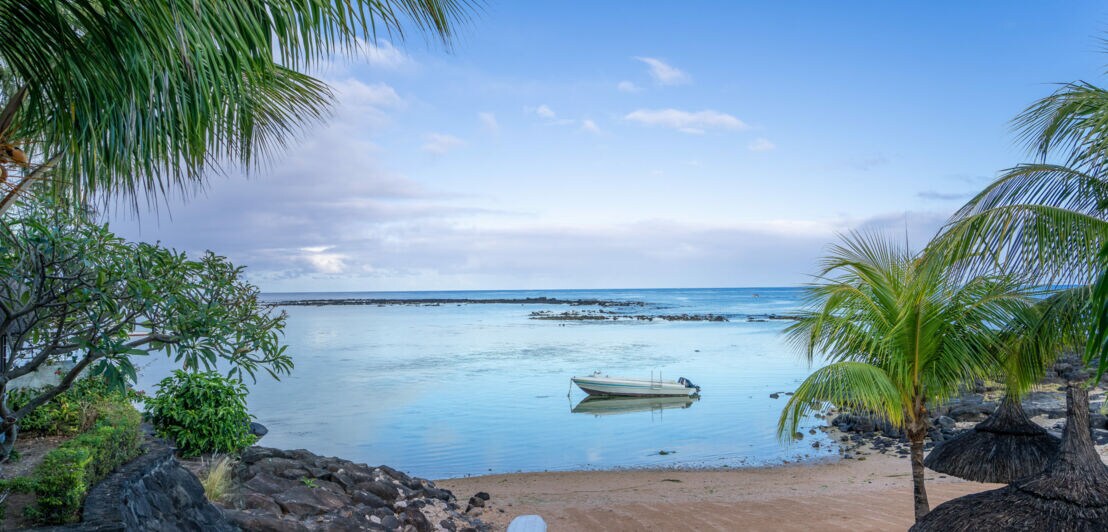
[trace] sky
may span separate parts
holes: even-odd
[[[247,268],[247,277],[266,292],[788,286],[809,282],[821,256],[843,231],[884,231],[919,248],[938,231],[951,214],[1002,170],[1030,159],[1009,126],[1014,115],[1064,82],[1085,80],[1104,85],[1108,5],[1095,2],[681,2],[489,2],[458,30],[451,47],[409,31],[403,39],[382,36],[355,56],[336,58],[313,73],[331,85],[337,98],[329,120],[305,129],[287,150],[249,174],[232,169],[209,178],[202,193],[135,214],[120,208],[112,214],[111,228],[132,240],[155,241],[196,254],[210,249]]]

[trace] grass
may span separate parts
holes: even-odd
[[[223,455],[218,457],[213,456],[204,478],[201,481],[205,495],[209,500],[214,501],[218,500],[225,496],[231,489],[232,472],[235,461],[229,456]]]

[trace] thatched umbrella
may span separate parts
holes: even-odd
[[[1006,396],[997,409],[985,420],[973,428],[943,442],[938,443],[925,459],[925,465],[932,470],[961,478],[980,482],[1009,483],[1041,472],[1059,449],[1061,441],[1028,419],[1018,399]]]
[[[1089,427],[1088,389],[1084,382],[1071,382],[1067,390],[1067,419],[1060,450],[1042,472],[999,489],[958,498],[940,505],[920,520],[911,530],[922,531],[1102,531],[1108,528],[1108,470],[1094,448]]]

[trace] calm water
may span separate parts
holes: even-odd
[[[301,448],[372,464],[386,463],[418,476],[437,478],[504,472],[634,467],[735,467],[832,456],[836,447],[821,434],[808,435],[791,447],[781,445],[775,435],[776,420],[786,399],[770,399],[769,393],[792,390],[809,372],[807,364],[787,348],[780,333],[789,322],[746,322],[747,314],[787,313],[798,309],[798,289],[725,289],[271,294],[273,299],[339,297],[411,298],[519,298],[545,296],[565,299],[588,298],[643,301],[651,306],[615,310],[635,314],[715,313],[729,316],[730,322],[666,322],[662,321],[572,322],[529,320],[529,312],[579,310],[584,308],[555,305],[482,304],[429,306],[352,306],[290,307],[286,338],[297,368],[279,383],[266,377],[251,387],[250,410],[271,431],[262,442],[270,447]],[[590,374],[597,369],[614,376],[649,377],[652,371],[667,378],[688,377],[703,388],[701,399],[690,404],[649,401],[579,404],[586,394],[570,385],[570,376]],[[149,390],[171,367],[160,358],[150,360],[138,387]],[[823,444],[818,451],[810,446],[817,439]]]

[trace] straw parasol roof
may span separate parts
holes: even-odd
[[[1009,483],[1041,472],[1059,449],[1061,441],[1028,419],[1018,399],[1005,397],[998,408],[984,421],[973,428],[943,442],[938,443],[925,459],[924,464],[932,470],[961,478],[980,482]]]
[[[1071,383],[1067,391],[1067,421],[1060,450],[1050,461],[1044,471],[1003,488],[954,499],[937,507],[912,527],[911,531],[1102,531],[1108,528],[1108,470],[1094,448],[1089,428],[1088,390],[1084,383]]]

